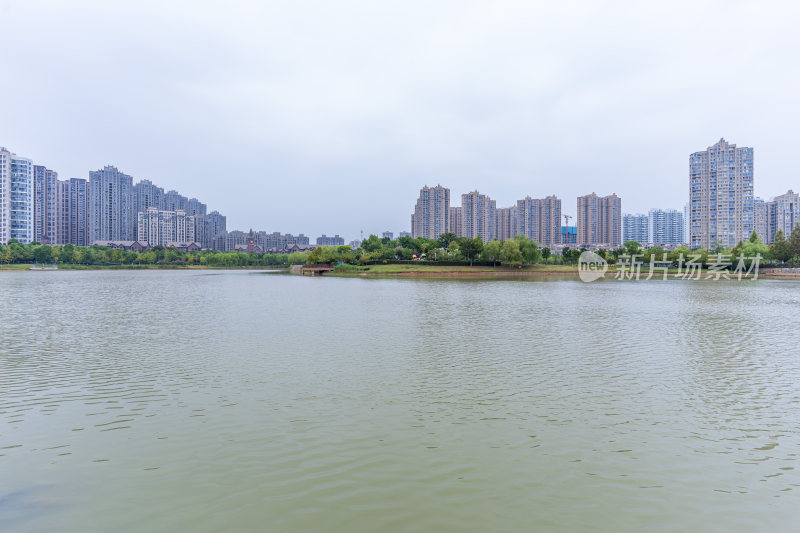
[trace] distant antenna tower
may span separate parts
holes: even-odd
[[[361,241],[363,242],[363,228],[360,233],[361,237]]]

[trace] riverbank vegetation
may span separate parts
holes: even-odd
[[[286,266],[293,263],[303,263],[307,260],[308,252],[302,252],[291,254],[268,254],[237,252],[220,252],[208,250],[185,252],[173,247],[169,248],[158,246],[140,252],[128,251],[101,246],[77,247],[70,244],[59,246],[52,246],[36,243],[23,244],[12,239],[8,245],[0,245],[0,266],[11,269],[15,265],[39,264],[44,265],[57,263],[60,268],[103,267],[125,267],[129,268],[144,267],[271,267]]]
[[[493,240],[484,244],[480,238],[459,238],[450,232],[437,239],[403,237],[393,240],[372,235],[356,249],[346,246],[317,248],[308,255],[307,264],[335,264],[357,266],[388,264],[416,264],[499,266],[512,267],[536,265],[577,265],[580,254],[587,249],[566,247],[559,251],[554,251],[546,247],[542,248],[535,242],[521,235],[505,241]],[[800,261],[800,229],[796,229],[788,241],[783,237],[783,233],[779,231],[772,246],[765,246],[754,232],[749,239],[730,249],[719,247],[692,250],[685,245],[669,251],[657,246],[645,248],[639,242],[629,241],[619,248],[594,250],[602,259],[613,265],[635,256],[637,261],[648,263],[653,255],[657,261],[667,260],[677,267],[682,256],[685,262],[694,257],[695,262],[708,265],[719,259],[719,254],[735,265],[740,257],[751,258],[760,253],[762,264],[790,264],[794,261]]]
[[[493,240],[484,244],[480,238],[460,238],[452,233],[445,233],[437,239],[402,237],[393,240],[370,235],[356,250],[349,246],[319,247],[310,252],[283,254],[224,252],[209,250],[185,252],[173,247],[167,248],[160,246],[137,252],[98,246],[78,247],[72,245],[54,246],[36,243],[23,244],[13,240],[7,245],[0,245],[0,268],[8,269],[18,265],[57,263],[61,268],[109,267],[124,268],[161,267],[179,268],[218,267],[222,268],[283,267],[293,264],[338,264],[340,272],[348,269],[345,265],[356,267],[385,264],[435,264],[441,266],[469,266],[516,267],[536,265],[575,266],[584,248],[563,247],[560,251],[550,250],[521,235],[505,241]],[[664,255],[676,267],[681,257],[699,256],[696,262],[708,265],[722,254],[735,265],[739,257],[753,257],[760,253],[763,265],[782,266],[800,266],[800,225],[787,240],[782,231],[776,232],[774,245],[765,246],[754,232],[749,239],[730,249],[721,247],[693,250],[683,246],[669,252],[659,247],[643,248],[639,242],[629,241],[619,248],[594,251],[611,265],[635,256],[641,262],[649,262],[651,256],[663,261]]]

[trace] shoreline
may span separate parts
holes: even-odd
[[[177,270],[183,271],[190,270],[277,270],[288,271],[288,266],[229,266],[179,265],[67,265],[63,266],[59,265],[58,269],[35,269],[31,270],[31,264],[15,264],[11,265],[0,265],[0,272],[18,272],[22,271],[41,272],[74,271],[127,270],[125,271],[148,270],[168,271]]]
[[[325,272],[324,277],[375,279],[533,279],[563,278],[579,279],[578,267],[574,265],[534,265],[521,268],[505,267],[459,265],[459,266],[389,264],[385,265],[372,265],[359,269]],[[118,270],[123,271],[186,271],[193,270],[214,271],[273,271],[302,275],[291,266],[214,266],[192,265],[72,265],[60,266],[55,270],[30,270],[31,264],[14,264],[12,265],[0,265],[0,273],[7,272],[106,271]],[[800,280],[800,269],[767,268],[759,272],[758,279],[779,280]],[[614,270],[609,270],[604,279],[614,279]],[[669,276],[674,279],[677,273],[675,269],[671,269]],[[648,273],[643,269],[640,280],[644,280]],[[701,274],[704,279],[708,272],[704,269]],[[750,274],[742,278],[752,278]],[[302,265],[293,265],[296,269]]]
[[[560,277],[575,279],[579,279],[578,267],[574,265],[538,265],[521,269],[505,267],[469,266],[460,266],[454,267],[430,265],[372,265],[365,270],[341,271],[326,272],[324,276],[347,278],[390,279],[436,278],[443,279],[453,278],[470,279],[535,279]],[[795,280],[800,279],[800,269],[792,270],[774,269],[770,268],[759,272],[758,279],[785,280]],[[671,269],[668,275],[670,279],[676,279],[678,269]],[[603,278],[608,279],[614,279],[615,271],[609,270]],[[647,270],[642,270],[640,280],[644,280],[647,275]],[[701,270],[702,280],[709,274],[708,270]],[[743,275],[742,279],[750,279],[753,275]],[[661,278],[657,274],[654,279]]]

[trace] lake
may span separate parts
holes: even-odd
[[[798,515],[800,428],[800,281],[487,281],[314,278],[249,271],[58,271],[0,273],[0,523],[2,531],[476,531],[796,531]]]

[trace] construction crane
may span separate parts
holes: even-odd
[[[562,244],[568,244],[569,238],[569,220],[574,217],[567,214],[564,214],[563,216],[565,220],[565,229],[564,233],[563,242]]]

